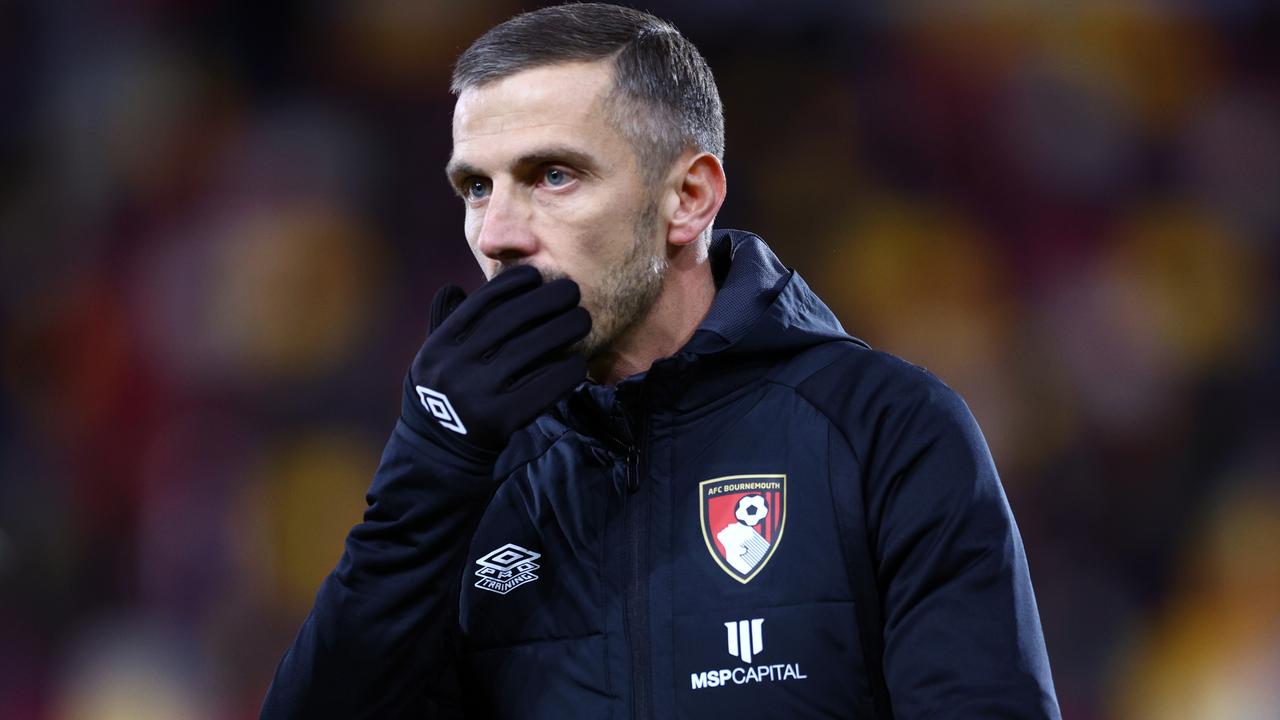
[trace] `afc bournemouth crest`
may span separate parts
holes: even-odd
[[[733,578],[744,584],[752,580],[768,562],[781,539],[785,525],[786,509],[786,475],[734,475],[702,481],[699,485],[699,511],[704,540],[708,550],[718,565]]]

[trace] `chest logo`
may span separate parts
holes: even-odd
[[[475,562],[481,568],[474,573],[479,578],[474,587],[504,595],[520,586],[538,579],[534,571],[540,567],[535,561],[540,558],[540,554],[512,543],[508,543],[484,555]]]
[[[754,578],[768,562],[782,538],[786,516],[786,476],[782,474],[765,475],[738,475],[721,477],[703,481],[699,485],[699,508],[702,533],[707,549],[718,566],[738,582],[745,584]]]
[[[746,663],[752,663],[753,657],[759,655],[763,650],[763,635],[762,631],[763,617],[747,620],[733,621],[724,623],[727,631],[727,644],[729,654],[739,658]]]

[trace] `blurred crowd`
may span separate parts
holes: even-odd
[[[333,567],[397,412],[402,375],[425,333],[430,297],[441,282],[481,282],[462,235],[462,208],[444,180],[452,100],[446,89],[453,59],[476,35],[531,3],[368,0],[361,2],[74,2],[0,3],[0,698],[0,718],[251,718],[322,577]],[[728,199],[717,224],[757,232],[831,304],[852,334],[933,370],[968,399],[990,442],[1024,537],[1063,713],[1067,719],[1280,718],[1280,349],[1276,322],[1280,221],[1280,12],[1262,2],[1027,2],[783,3],[673,0],[642,5],[675,22],[706,54],[726,103]]]

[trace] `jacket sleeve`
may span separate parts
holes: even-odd
[[[858,350],[859,363],[837,383],[846,389],[827,396],[842,406],[835,411],[858,465],[859,491],[882,626],[883,679],[896,720],[1014,718],[1060,718],[1024,548],[989,450],[973,416],[958,395],[929,373],[882,353]]]
[[[262,708],[261,718],[440,718],[460,716],[453,638],[457,625],[458,578],[475,528],[494,487],[492,462],[440,450],[400,420],[387,444],[367,497],[368,507],[361,522],[350,531],[338,566],[322,583],[311,611],[279,665]]]

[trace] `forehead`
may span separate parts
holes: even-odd
[[[604,101],[612,85],[612,70],[610,61],[563,63],[526,70],[480,86],[466,89],[459,96],[453,116],[454,156],[485,154],[489,151],[500,151],[505,146],[544,141],[582,141],[607,142],[621,139],[605,117]]]

